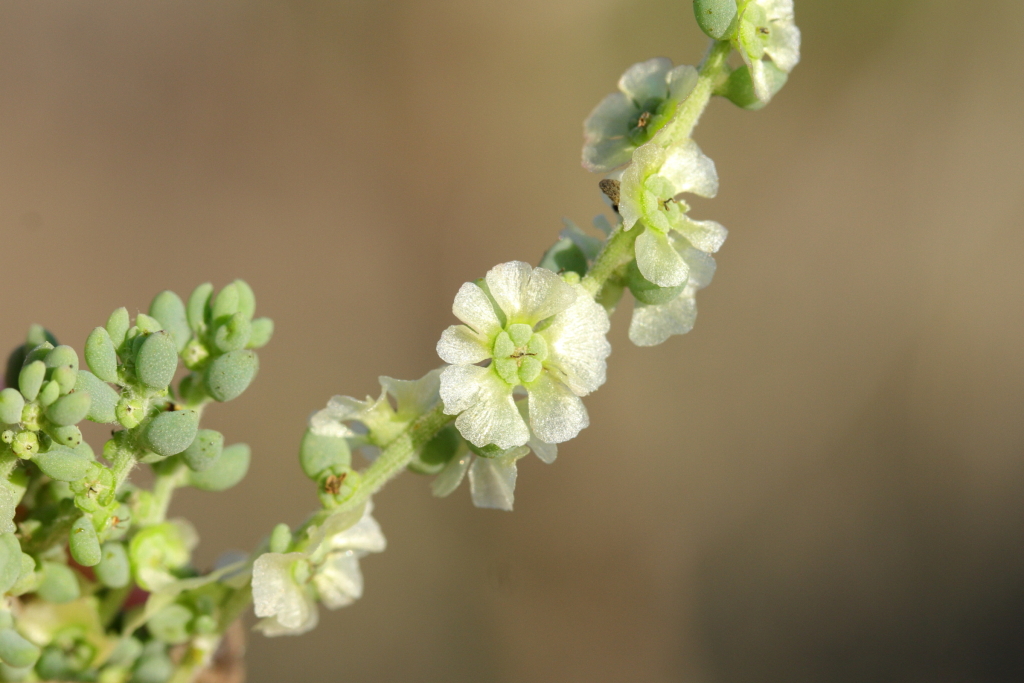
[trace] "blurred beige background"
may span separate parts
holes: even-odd
[[[475,510],[464,488],[447,500],[431,499],[428,479],[406,474],[376,500],[390,549],[364,561],[366,597],[303,638],[250,639],[250,681],[350,681],[937,682],[1024,681],[1024,266],[1024,71],[1019,54],[1024,5],[1018,2],[796,0],[805,58],[776,102],[758,114],[715,101],[695,135],[721,172],[720,197],[695,204],[694,216],[719,220],[731,230],[694,333],[649,350],[627,342],[628,307],[616,316],[608,384],[588,400],[593,424],[548,467],[531,458],[521,469],[514,514]],[[567,216],[584,225],[602,208],[594,177],[579,168],[582,120],[629,64],[660,54],[695,64],[705,49],[687,1],[585,0],[338,0],[315,2],[3,2],[0,6],[0,242],[4,249],[1,342],[12,348],[35,321],[78,347],[116,306],[143,312],[155,292],[245,277],[278,327],[256,384],[238,402],[209,411],[209,424],[255,449],[250,477],[229,494],[182,493],[174,509],[195,519],[204,537],[198,559],[208,564],[226,547],[250,548],[279,521],[298,523],[316,501],[295,460],[304,420],[334,393],[375,394],[377,374],[414,379],[440,363],[433,351],[459,285],[507,259],[537,261]]]

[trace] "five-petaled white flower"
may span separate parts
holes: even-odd
[[[670,121],[680,103],[687,98],[699,79],[695,67],[685,65],[673,68],[671,61],[665,58],[656,58],[630,66],[620,79],[618,85],[620,91],[606,96],[591,113],[584,124],[583,166],[592,172],[608,172],[629,162],[634,149],[644,144]]]
[[[590,422],[581,398],[604,384],[610,346],[605,337],[610,325],[606,311],[578,284],[569,284],[553,272],[518,261],[497,265],[486,274],[482,285],[467,283],[460,288],[453,305],[453,313],[466,324],[448,327],[437,344],[437,351],[444,361],[452,364],[441,373],[440,395],[447,415],[459,415],[454,423],[464,438],[479,447],[493,444],[503,450],[526,444],[532,432],[545,443],[559,443],[571,439]],[[513,388],[523,386],[528,394],[529,428],[513,401]]]
[[[709,253],[717,252],[728,233],[719,223],[712,221],[697,221],[687,217],[688,205],[677,196],[685,192],[711,198],[717,194],[718,180],[714,164],[692,140],[666,148],[661,147],[656,139],[635,151],[632,163],[621,176],[619,212],[623,221],[623,230],[629,230],[639,224],[642,231],[635,243],[635,254],[638,267],[646,279],[661,287],[673,287],[686,283],[688,276],[688,266],[669,240],[670,231],[677,231],[696,249]]]
[[[786,75],[798,64],[800,56],[800,32],[794,21],[794,11],[793,0],[750,0],[743,10],[733,43],[749,69],[756,96],[763,102],[767,102],[773,95],[773,77],[764,60],[765,55],[770,57],[775,66]]]
[[[263,617],[256,627],[268,636],[297,635],[315,628],[318,620],[316,602],[320,600],[329,610],[349,605],[363,594],[363,580],[358,560],[368,553],[384,551],[386,543],[378,523],[370,516],[371,506],[368,502],[365,508],[332,515],[319,526],[310,529],[308,546],[304,551],[285,553],[264,553],[253,564],[252,591],[256,616]]]
[[[686,334],[693,328],[697,313],[695,298],[696,292],[709,284],[714,274],[716,265],[714,259],[704,252],[693,248],[684,238],[670,235],[672,245],[686,264],[688,269],[688,279],[675,296],[664,302],[646,303],[638,300],[635,304],[629,330],[629,339],[638,346],[652,346],[660,344],[673,335]]]

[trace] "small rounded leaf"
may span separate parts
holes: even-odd
[[[205,470],[219,458],[223,450],[224,438],[222,434],[214,430],[205,429],[199,431],[195,439],[191,444],[182,454],[182,458],[190,469],[197,472]]]
[[[136,374],[142,383],[154,389],[165,389],[173,379],[177,366],[178,359],[177,350],[173,337],[167,331],[159,331],[151,334],[143,341],[136,357]]]
[[[106,329],[115,347],[119,349],[125,340],[127,332],[130,326],[130,317],[126,308],[122,307],[112,313],[106,324]]]
[[[44,425],[46,433],[50,435],[54,442],[61,445],[78,450],[83,444],[82,435],[80,430],[76,425],[64,426],[60,426],[52,424]],[[88,443],[84,445],[88,449]]]
[[[86,361],[93,374],[106,382],[117,382],[117,359],[115,346],[107,330],[101,327],[96,327],[86,340],[84,353]]]
[[[251,382],[258,369],[258,359],[256,353],[250,350],[235,350],[227,353],[214,359],[207,368],[205,379],[207,390],[211,397],[220,402],[230,401],[244,392]]]
[[[72,526],[69,537],[69,546],[72,557],[82,566],[91,567],[96,565],[101,561],[102,557],[98,536],[90,516],[82,515]]]
[[[728,99],[741,108],[753,111],[761,110],[768,102],[759,100],[755,92],[749,69],[745,64],[733,71],[724,84],[717,89],[716,93]],[[788,74],[776,66],[773,62],[765,61],[764,66],[771,95],[773,96],[784,86],[788,79]]]
[[[135,324],[140,333],[145,334],[151,334],[165,330],[158,320],[146,314],[139,313],[136,317]]]
[[[575,272],[582,276],[586,274],[587,268],[587,260],[582,250],[569,238],[562,238],[546,251],[538,266],[559,274],[566,272]]]
[[[230,316],[239,311],[240,298],[238,288],[233,282],[223,288],[217,295],[212,307],[211,317],[213,321],[217,321],[224,317]]]
[[[172,603],[152,616],[147,623],[147,628],[152,635],[159,640],[172,645],[176,645],[186,642],[189,638],[188,624],[193,620],[193,613],[182,604]]]
[[[33,666],[39,658],[41,652],[38,647],[23,637],[12,628],[0,629],[0,659],[9,666],[17,668],[25,668]]]
[[[336,472],[343,472],[351,467],[351,456],[349,444],[344,437],[340,437],[316,434],[311,430],[307,429],[301,441],[299,459],[304,473],[311,479],[317,482],[323,473],[329,470]]]
[[[80,588],[76,574],[71,568],[64,564],[44,561],[42,564],[43,576],[42,582],[37,591],[38,596],[49,603],[64,603],[73,601],[80,596]]]
[[[695,17],[699,26],[706,35],[717,40],[723,40],[732,34],[736,30],[737,7],[737,0],[694,0],[693,4]]]
[[[246,347],[252,349],[256,349],[261,348],[269,342],[273,334],[274,328],[273,320],[264,317],[252,320],[250,337]]]
[[[269,551],[273,553],[286,553],[293,539],[290,528],[287,524],[281,523],[274,527],[269,540]]]
[[[252,331],[252,323],[240,312],[236,312],[225,321],[217,326],[214,336],[214,343],[220,351],[227,352],[246,348]]]
[[[77,380],[78,371],[70,366],[61,366],[53,369],[51,377],[53,381],[57,382],[61,395],[66,395],[72,391]]]
[[[46,415],[49,420],[59,426],[68,426],[76,424],[86,417],[91,406],[91,395],[87,392],[75,392],[59,398],[47,408]]]
[[[17,581],[22,571],[22,553],[19,541],[12,533],[2,533],[0,537],[0,594],[6,593]]]
[[[37,397],[37,401],[42,407],[47,407],[54,403],[60,396],[60,386],[56,381],[50,380],[42,386]]]
[[[25,359],[26,364],[39,360],[44,360],[50,351],[56,347],[48,341],[43,342],[30,348],[27,352]]]
[[[159,413],[145,429],[145,439],[150,449],[155,453],[162,456],[171,456],[182,452],[193,442],[197,435],[199,419],[198,413],[192,409]]]
[[[39,453],[32,459],[47,476],[60,481],[73,482],[81,479],[85,476],[91,461],[84,453],[65,446],[53,445],[46,453]]]
[[[64,366],[72,366],[76,371],[79,366],[79,361],[77,353],[72,347],[64,345],[56,347],[49,351],[44,359],[45,365],[49,368],[56,368]]]
[[[22,413],[25,403],[24,398],[18,390],[13,388],[5,388],[0,393],[0,423],[9,424],[16,424],[20,422]]]
[[[256,304],[255,296],[253,290],[244,280],[236,279],[233,284],[236,288],[238,296],[238,312],[245,316],[248,320],[252,320],[255,312]]]
[[[75,393],[86,393],[92,398],[86,418],[93,422],[104,423],[113,423],[117,421],[116,412],[115,412],[120,396],[116,391],[94,374],[85,370],[79,370],[75,388]]]
[[[169,657],[165,653],[147,654],[142,656],[135,665],[131,679],[132,683],[167,683],[175,671],[175,666]]]
[[[192,332],[188,322],[185,305],[177,294],[168,290],[157,295],[150,304],[149,315],[156,319],[164,329],[172,334],[178,351],[182,350],[191,337]]]
[[[214,289],[212,283],[205,283],[198,286],[192,293],[189,298],[186,310],[187,320],[192,331],[198,334],[202,333],[205,329],[208,318],[210,298]]]
[[[452,425],[448,425],[437,433],[414,457],[408,466],[410,470],[422,474],[438,474],[457,452],[461,442],[461,438],[456,428]]]
[[[111,541],[103,544],[101,552],[101,559],[94,569],[97,579],[104,585],[111,588],[121,588],[127,585],[131,577],[131,568],[127,553],[123,544],[118,542]]]
[[[44,381],[46,372],[46,366],[40,359],[27,364],[21,369],[18,381],[18,385],[22,394],[26,400],[31,401],[37,397]]]
[[[222,491],[232,487],[244,478],[249,466],[251,454],[249,447],[245,444],[235,444],[224,449],[218,459],[212,465],[202,472],[190,472],[188,476],[189,485],[207,491]]]

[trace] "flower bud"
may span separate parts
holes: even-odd
[[[186,316],[190,327],[195,334],[201,334],[205,329],[208,318],[210,300],[213,290],[213,285],[210,283],[205,283],[198,286],[192,293],[189,298],[186,310]]]
[[[178,354],[173,337],[167,331],[159,331],[150,334],[142,343],[135,358],[135,367],[136,375],[143,384],[154,389],[165,389],[172,381],[177,368]]]
[[[153,300],[150,306],[149,315],[156,319],[164,329],[171,334],[175,342],[177,350],[181,351],[192,336],[191,329],[188,322],[185,305],[177,294],[169,290],[160,293]]]
[[[658,305],[667,303],[675,299],[687,287],[685,282],[677,286],[671,287],[660,287],[646,279],[641,273],[635,260],[630,262],[627,268],[626,279],[629,288],[634,297],[641,303],[652,305]]]
[[[141,422],[144,416],[145,402],[140,399],[130,399],[125,396],[121,396],[115,408],[115,414],[118,422],[127,429],[132,429],[138,426]]]
[[[238,288],[236,284],[232,283],[223,288],[217,295],[213,303],[211,313],[211,320],[215,322],[222,318],[230,316],[239,311],[240,298]]]
[[[118,392],[92,373],[85,370],[79,370],[75,388],[76,393],[86,393],[92,398],[86,418],[96,423],[113,423],[117,421],[115,409],[120,399]]]
[[[193,620],[193,613],[182,604],[172,603],[152,615],[145,625],[153,637],[163,642],[173,645],[184,643],[189,639],[188,625]]]
[[[255,349],[261,348],[269,342],[273,334],[274,328],[273,321],[269,318],[264,317],[253,320],[251,326],[251,333],[246,348]]]
[[[17,668],[25,668],[33,666],[40,657],[40,648],[28,641],[12,628],[0,629],[0,659],[9,666]]]
[[[45,601],[58,604],[70,602],[80,597],[80,589],[76,573],[71,568],[64,564],[44,561],[42,565],[43,580],[37,591],[38,596]]]
[[[5,388],[0,393],[0,423],[9,424],[18,424],[21,420],[22,411],[26,402],[19,391],[13,388]]]
[[[566,272],[576,272],[581,276],[585,275],[587,268],[587,260],[582,250],[569,238],[562,238],[546,251],[538,266],[559,274]]]
[[[273,553],[286,553],[293,540],[289,525],[281,523],[276,526],[271,534],[269,541],[269,551]]]
[[[22,571],[22,553],[19,541],[12,533],[2,533],[0,537],[0,594],[6,593],[17,581]]]
[[[197,472],[205,470],[217,460],[222,453],[224,441],[223,435],[215,430],[203,429],[198,432],[195,439],[182,453],[182,458],[190,469]]]
[[[245,348],[251,335],[252,327],[251,321],[240,312],[236,312],[222,323],[218,323],[214,336],[214,343],[221,352],[228,352]]]
[[[128,553],[136,581],[144,590],[157,591],[175,580],[174,571],[189,563],[191,551],[197,541],[195,530],[185,520],[176,520],[147,526],[137,533],[129,543]]]
[[[47,452],[36,454],[34,461],[47,476],[60,481],[72,482],[80,480],[85,476],[91,462],[89,458],[74,449],[53,444]]]
[[[37,360],[25,365],[21,370],[19,374],[18,385],[22,394],[27,401],[31,401],[35,400],[39,393],[45,378],[46,368],[45,364],[41,360]]]
[[[165,457],[178,454],[185,450],[197,436],[199,418],[198,413],[192,409],[159,413],[145,429],[145,441],[150,450],[157,454]]]
[[[232,487],[244,478],[249,466],[251,453],[247,444],[235,444],[224,449],[218,459],[210,466],[202,472],[188,472],[188,484],[199,489],[209,491],[222,491]]]
[[[39,447],[39,443],[37,435],[31,431],[22,431],[15,434],[11,446],[12,450],[19,458],[26,459],[32,458],[38,453]]]
[[[102,560],[102,555],[99,540],[90,515],[82,515],[72,526],[69,537],[69,548],[72,556],[76,562],[83,566],[90,567],[97,565]]]
[[[47,408],[46,413],[47,418],[56,425],[63,426],[75,425],[87,416],[91,405],[91,395],[87,392],[75,392],[59,398]]]
[[[117,359],[115,346],[108,332],[103,327],[96,327],[86,340],[84,351],[86,362],[93,374],[106,382],[117,382]]]
[[[254,377],[258,369],[258,359],[256,353],[250,350],[235,350],[227,353],[214,359],[207,368],[205,376],[205,382],[208,393],[211,397],[220,402],[225,402],[235,398],[245,391]]]
[[[710,37],[719,40],[726,40],[736,30],[737,8],[737,0],[693,0],[694,13],[698,24],[703,32]]]
[[[315,434],[312,430],[307,429],[301,441],[299,458],[302,469],[309,478],[315,481],[326,471],[342,472],[350,467],[351,463],[350,449],[347,441],[344,437],[340,437]]]
[[[125,340],[127,332],[130,326],[130,318],[126,308],[122,307],[113,312],[107,322],[105,328],[108,333],[115,348],[120,348]]]
[[[36,399],[39,404],[44,407],[47,407],[54,403],[60,396],[60,386],[56,381],[50,380],[42,386]]]

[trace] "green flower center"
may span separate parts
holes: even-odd
[[[504,381],[511,385],[526,384],[535,380],[540,374],[543,368],[543,362],[548,358],[548,348],[545,339],[540,335],[535,333],[530,325],[518,323],[510,325],[495,337],[492,353],[496,372]]]
[[[637,146],[641,145],[650,140],[657,131],[664,127],[674,114],[676,109],[676,102],[670,99],[652,98],[639,105],[637,113],[628,122],[629,131],[627,136],[631,143]]]

